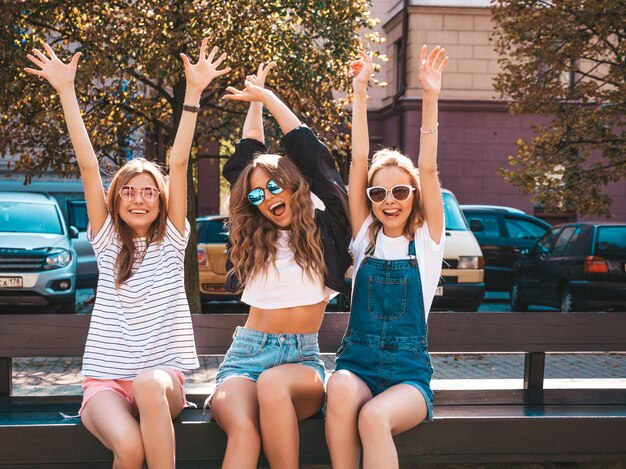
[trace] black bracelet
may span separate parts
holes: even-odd
[[[183,104],[183,110],[188,111],[188,112],[199,113],[200,111],[200,106],[189,105],[187,104]]]

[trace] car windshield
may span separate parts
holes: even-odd
[[[224,226],[225,220],[218,219],[216,220],[211,220],[199,221],[197,224],[198,238],[198,242],[206,244],[217,243],[226,243],[228,240],[228,233]]]
[[[0,232],[35,233],[58,234],[63,234],[63,231],[59,215],[54,205],[17,202],[0,202]]]
[[[69,201],[68,204],[68,215],[69,225],[76,227],[80,232],[86,232],[88,224],[88,219],[86,207],[86,203],[83,201]]]
[[[609,227],[599,227],[598,229],[595,248],[596,253],[615,252],[622,253],[626,253],[626,226],[611,226]]]
[[[443,199],[445,218],[446,230],[450,230],[454,231],[461,230],[465,231],[469,229],[464,218],[457,201],[453,195],[445,192],[443,194]]]

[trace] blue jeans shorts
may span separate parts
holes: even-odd
[[[325,378],[325,368],[320,356],[317,333],[301,334],[271,334],[238,326],[233,336],[233,341],[218,371],[216,378],[216,390],[225,381],[234,377],[243,377],[256,382],[263,371],[284,364],[301,364],[313,368],[320,376],[323,382]]]

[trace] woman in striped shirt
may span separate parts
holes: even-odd
[[[44,45],[47,55],[37,49],[27,56],[38,68],[25,71],[45,78],[58,92],[83,181],[90,225],[89,236],[96,254],[100,274],[96,299],[83,359],[83,402],[79,412],[83,423],[114,455],[114,468],[143,468],[146,461],[150,468],[175,468],[175,442],[172,421],[185,405],[184,372],[198,367],[191,319],[184,288],[184,252],[189,234],[189,224],[186,218],[187,188],[187,168],[201,94],[213,79],[228,72],[229,68],[217,70],[227,54],[215,59],[217,47],[207,56],[207,40],[203,39],[198,62],[192,65],[187,56],[181,53],[186,81],[185,103],[170,158],[169,181],[157,165],[144,159],[131,160],[116,172],[106,195],[101,180],[99,164],[83,123],[74,88],[74,81],[80,53],[75,54],[67,65],[58,59],[49,45]]]

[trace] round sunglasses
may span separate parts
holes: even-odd
[[[130,201],[135,199],[137,192],[139,192],[144,200],[148,202],[153,202],[158,199],[160,192],[156,187],[152,186],[146,186],[140,189],[136,189],[136,188],[130,185],[125,185],[119,190],[119,194],[122,199],[126,201]]]
[[[265,199],[265,190],[262,188],[255,188],[250,191],[247,195],[248,200],[252,205],[257,206],[261,204]],[[267,182],[266,187],[269,191],[271,193],[275,195],[280,193],[284,190],[272,179]]]
[[[415,189],[415,188],[409,185],[400,184],[394,186],[390,189],[380,186],[373,186],[366,189],[367,197],[374,203],[380,203],[386,200],[389,191],[391,193],[393,198],[398,201],[406,201]]]

